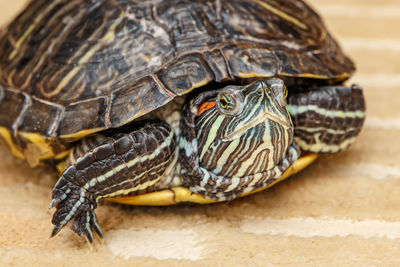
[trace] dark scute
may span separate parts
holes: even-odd
[[[75,133],[81,130],[88,129],[99,128],[108,126],[105,117],[107,109],[107,99],[102,97],[79,103],[70,105],[66,107],[58,127],[58,135],[66,135]]]
[[[118,157],[115,155],[113,155],[110,166],[112,167],[110,168],[114,168],[113,169],[126,163],[125,162],[125,161],[119,157]]]
[[[226,61],[223,54],[222,53],[219,49],[217,49],[210,52],[205,52],[205,54],[208,64],[212,70],[213,74],[214,73],[216,83],[217,82],[221,82],[229,80],[231,77]]]
[[[46,136],[55,136],[55,131],[54,127],[59,119],[59,117],[63,109],[62,107],[58,106],[38,100],[32,98],[32,104],[27,108],[22,122],[20,128],[19,126],[19,131],[25,132],[29,132],[40,133]]]
[[[304,69],[303,63],[300,61],[299,56],[297,51],[283,50],[281,51],[275,51],[276,56],[279,58],[280,65],[280,69],[279,71],[280,75],[293,75],[293,76],[301,74],[308,71],[306,70],[308,69]]]
[[[77,169],[74,165],[73,165],[69,167],[64,171],[63,175],[66,180],[72,182],[75,178],[75,176],[78,170]]]
[[[179,79],[181,80],[177,80],[175,84],[176,85],[176,89],[179,90],[183,90],[187,89],[191,87],[191,85],[188,81],[184,79]]]
[[[25,100],[25,96],[20,92],[11,91],[7,88],[0,85],[1,96],[0,103],[1,106],[0,117],[1,126],[8,127],[6,128],[11,129],[16,120],[20,114],[23,108]]]
[[[89,152],[87,153],[81,157],[76,161],[75,166],[78,170],[82,170],[86,168],[95,161],[95,160],[94,156],[92,152]]]
[[[218,20],[214,5],[206,1],[189,1],[173,0],[168,2],[168,4],[157,4],[155,9],[156,15],[163,24],[168,28],[168,32],[176,50],[183,53],[188,51],[201,50],[202,47],[213,46],[220,43],[223,38],[221,21]]]
[[[136,152],[137,151],[135,151],[131,149],[132,150],[130,150],[125,154],[124,158],[125,162],[128,162],[136,158],[137,157]]]
[[[178,95],[182,95],[183,94],[197,84],[202,83],[207,83],[213,81],[214,77],[205,60],[204,59],[202,54],[195,53],[186,55],[179,58],[175,61],[168,65],[157,73],[157,75],[166,87],[171,91]]]
[[[118,126],[122,123],[126,122],[135,118],[141,114],[147,113],[163,105],[173,98],[169,95],[155,82],[155,80],[151,77],[144,77],[123,90],[117,91],[113,95],[111,106],[110,118],[112,126]]]
[[[133,143],[133,140],[131,136],[129,135],[125,135],[114,142],[114,146],[115,150],[118,155],[121,155],[129,151]]]
[[[135,141],[135,145],[138,144],[145,144],[146,139],[147,135],[146,132],[142,131],[135,131],[130,134],[134,137]]]
[[[166,132],[167,130],[167,129],[159,127],[160,128],[154,128],[156,127],[152,128],[151,133],[154,139],[158,141],[165,139],[165,137],[167,137],[169,133],[170,132]],[[172,129],[168,128],[169,131]]]
[[[271,77],[276,75],[278,71],[278,62],[276,57],[270,50],[263,48],[248,47],[236,46],[232,46],[224,49],[223,51],[225,55],[229,62],[229,66],[232,74],[235,78],[246,78],[250,73],[254,73],[256,75],[260,77]]]
[[[155,150],[158,146],[158,139],[157,141],[152,133],[147,133],[146,142],[146,147],[147,151],[151,151],[150,152]]]
[[[113,144],[105,144],[98,147],[93,150],[94,158],[95,156],[96,161],[99,161],[107,158],[115,153],[114,149],[112,145]]]

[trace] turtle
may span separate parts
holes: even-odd
[[[320,16],[302,0],[34,0],[0,33],[0,141],[14,156],[26,160],[31,167],[47,163],[60,169],[60,176],[53,189],[50,208],[54,208],[52,237],[69,223],[74,232],[92,242],[94,235],[103,236],[94,210],[103,199],[134,205],[170,205],[187,202],[204,204],[231,200],[265,189],[302,169],[314,161],[318,154],[335,153],[347,148],[360,132],[365,118],[365,104],[360,85],[345,86],[345,81],[355,72],[355,66],[326,28]]]

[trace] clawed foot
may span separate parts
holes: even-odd
[[[51,237],[55,236],[68,222],[72,220],[71,229],[81,237],[82,233],[89,243],[93,243],[93,230],[101,238],[103,238],[103,234],[97,221],[96,215],[93,210],[97,207],[96,203],[90,193],[83,188],[74,185],[68,181],[62,176],[54,187],[52,196],[53,200],[49,207],[49,208],[56,207],[56,211],[53,216],[52,222],[55,226],[51,234]]]

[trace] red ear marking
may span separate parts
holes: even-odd
[[[197,115],[199,116],[200,115],[205,111],[215,106],[216,104],[216,102],[214,101],[210,102],[205,102],[201,104],[198,110],[198,111]]]

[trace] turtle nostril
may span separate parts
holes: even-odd
[[[265,93],[268,93],[269,89],[267,84],[266,81],[262,80],[259,80],[257,83],[257,92],[256,90],[257,95],[261,97],[265,95]]]
[[[261,86],[257,91],[257,95],[259,96],[263,96],[264,92],[263,88]]]

